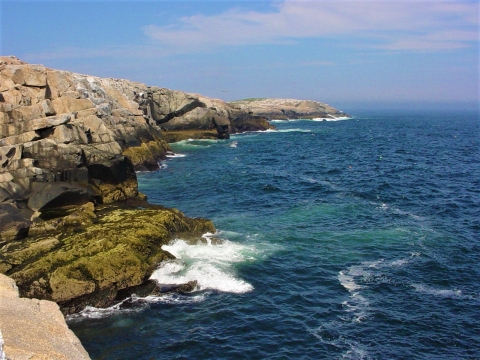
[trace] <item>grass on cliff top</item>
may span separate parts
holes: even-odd
[[[244,99],[232,101],[229,103],[236,103],[253,102],[262,100],[266,100],[269,98],[247,98],[245,99]]]

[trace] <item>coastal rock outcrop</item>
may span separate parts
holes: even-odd
[[[0,272],[5,273],[16,281],[22,296],[50,300],[57,302],[65,314],[81,311],[85,306],[108,307],[122,300],[122,294],[126,294],[125,289],[141,285],[147,282],[150,275],[162,260],[172,259],[172,255],[162,250],[161,246],[167,244],[175,237],[199,242],[203,233],[216,231],[213,224],[205,219],[192,219],[184,216],[180,211],[151,205],[145,202],[129,202],[121,204],[100,206],[96,210],[91,202],[65,216],[35,223],[31,227],[32,237],[10,242],[0,250]]]
[[[227,103],[221,100],[143,84],[122,79],[104,78],[51,69],[41,65],[31,65],[11,56],[0,58],[0,272],[9,275],[16,281],[22,296],[57,301],[64,313],[78,312],[87,305],[103,307],[118,301],[133,288],[145,285],[151,273],[161,260],[172,257],[160,248],[176,236],[198,240],[203,233],[215,231],[213,224],[206,219],[189,219],[177,210],[151,206],[138,191],[136,171],[159,169],[158,163],[170,150],[168,142],[191,138],[227,138],[233,133],[264,130],[274,128],[266,119],[299,116],[336,116],[342,113],[324,104],[293,100],[269,100],[267,105],[255,101]],[[185,291],[195,285],[187,284],[177,291]]]
[[[14,57],[0,57],[0,272],[15,278],[23,296],[56,301],[65,313],[77,312],[87,305],[108,306],[117,300],[123,290],[142,284],[161,260],[170,256],[161,249],[177,233],[187,238],[216,230],[211,222],[201,219],[189,219],[178,211],[152,207],[138,191],[136,170],[158,170],[158,163],[170,149],[159,127],[198,108],[208,107],[207,100],[177,91],[148,87],[144,84],[121,79],[103,78],[50,69],[41,65],[28,64]],[[206,128],[191,115],[189,119],[196,124],[187,127],[195,131]]]
[[[178,91],[174,91],[162,88],[152,87],[148,89],[148,97],[150,106],[147,113],[151,114],[156,123],[161,125],[164,130],[168,132],[188,131],[191,136],[191,131],[198,131],[198,137],[211,137],[208,131],[215,131],[215,137],[222,139],[228,139],[230,134],[248,131],[259,131],[275,128],[266,119],[260,116],[252,116],[249,112],[233,107],[227,103],[219,99],[210,98],[197,94],[189,94]],[[248,122],[252,126],[243,126]]]
[[[76,359],[81,360],[90,358],[78,339],[68,327],[63,316],[55,302],[43,300],[20,298],[15,282],[7,276],[0,274],[0,359],[20,360],[27,359],[42,359],[63,360]]]
[[[0,201],[21,209],[41,212],[56,207],[79,205],[91,201],[98,203],[109,203],[138,196],[135,166],[153,168],[152,164],[165,156],[168,146],[161,136],[161,130],[152,120],[145,116],[140,104],[134,101],[136,94],[146,89],[145,85],[119,79],[106,79],[50,69],[43,66],[27,64],[13,57],[0,57]],[[0,244],[19,236],[11,230],[12,221],[8,221],[0,230]],[[134,157],[136,148],[143,155]],[[131,157],[123,153],[128,149]],[[131,158],[137,162],[132,164]]]
[[[264,130],[272,127],[266,120],[234,108],[220,100],[163,88],[149,87],[143,84],[121,79],[102,78],[52,69],[39,65],[28,64],[14,57],[0,57],[0,203],[9,203],[19,208],[42,212],[47,207],[74,205],[91,201],[98,203],[108,203],[125,200],[138,195],[135,170],[158,170],[158,161],[164,159],[169,147],[165,140],[178,140],[183,136],[228,138],[230,133],[248,130]],[[10,235],[0,237],[0,243],[7,241]],[[55,186],[45,186],[49,183],[62,183]]]
[[[280,120],[297,119],[312,119],[316,118],[325,119],[334,119],[348,116],[347,114],[324,103],[316,101],[306,100],[267,98],[251,98],[247,99],[234,101],[229,103],[232,107],[248,113],[254,116],[259,116],[271,120],[276,119]]]

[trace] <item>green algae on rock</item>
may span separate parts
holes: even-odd
[[[129,157],[132,162],[134,167],[136,171],[150,171],[159,169],[158,161],[165,159],[167,151],[171,150],[166,140],[161,139],[161,140],[150,141],[142,143],[140,146],[130,147],[123,151],[123,154]]]
[[[213,223],[205,219],[193,219],[186,217],[178,210],[159,207],[144,203],[145,209],[134,206],[109,206],[98,212],[96,223],[87,224],[84,228],[77,228],[52,226],[50,233],[21,241],[9,243],[7,248],[0,250],[0,262],[7,265],[2,271],[15,280],[22,296],[56,301],[65,314],[78,312],[88,305],[99,307],[110,306],[120,300],[118,294],[122,290],[145,283],[155,268],[162,260],[171,259],[171,255],[160,248],[176,236],[191,240],[200,239],[202,234],[215,231]],[[57,218],[45,222],[57,221]]]

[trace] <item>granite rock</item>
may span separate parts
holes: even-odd
[[[20,298],[17,286],[12,279],[0,273],[0,359],[18,360],[29,359],[42,359],[61,360],[76,359],[81,360],[90,358],[78,339],[68,327],[63,316],[56,303],[49,301],[33,299]]]

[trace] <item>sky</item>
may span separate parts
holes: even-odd
[[[298,0],[250,1],[201,0],[193,1],[72,1],[0,0],[1,22],[0,55],[15,55],[24,61],[54,68],[103,77],[121,78],[156,86],[196,93],[228,101],[254,97],[267,97],[309,99],[325,102],[344,111],[360,107],[462,108],[479,109],[479,1],[403,0],[335,0],[302,1]]]

